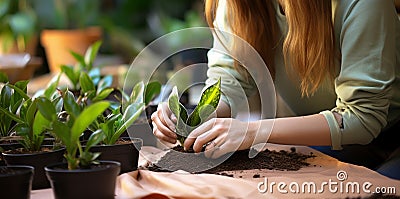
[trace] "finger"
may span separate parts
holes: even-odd
[[[213,119],[214,120],[210,120],[204,123],[192,131],[188,136],[184,144],[184,148],[187,149],[191,147],[197,138],[199,136],[206,132],[207,132],[212,129],[213,125],[214,127],[215,120]]]
[[[155,125],[159,131],[166,136],[171,137],[169,138],[175,139],[177,138],[176,134],[170,129],[167,127],[166,127],[164,123],[162,123],[159,117],[155,116],[156,117],[152,117],[153,124],[153,128]]]
[[[195,152],[200,152],[202,150],[203,146],[211,142],[214,142],[211,144],[217,144],[217,142],[213,139],[216,139],[218,137],[218,133],[215,131],[209,131],[207,132],[206,132],[196,138],[193,144],[193,148]],[[212,145],[208,145],[207,147],[213,147]]]
[[[161,107],[157,112],[159,118],[162,123],[172,130],[175,130],[175,123],[170,119],[171,115],[171,114],[168,107],[165,103],[162,104],[158,106]]]
[[[153,122],[153,126],[154,126],[153,130],[153,134],[159,139],[166,142],[174,144],[176,143],[176,137],[175,139],[167,136],[165,134],[158,130],[157,125],[154,124],[154,122]]]
[[[204,152],[206,157],[211,158],[215,150],[219,148],[223,143],[225,139],[224,137],[217,137],[217,138],[208,143],[206,147]]]

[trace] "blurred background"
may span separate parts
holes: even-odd
[[[119,73],[115,76],[123,74],[126,69],[136,56],[145,46],[159,37],[173,31],[191,27],[206,27],[203,10],[204,0],[75,0],[0,0],[0,71],[8,74],[11,83],[22,79],[31,79],[31,82],[37,82],[29,88],[34,92],[50,79],[51,74],[59,73],[61,64],[74,64],[75,59],[68,51],[73,51],[83,55],[89,45],[98,40],[102,40],[102,44],[96,60],[97,65],[101,66],[104,73]],[[206,51],[200,50],[196,52],[186,52],[190,59],[199,59],[194,62],[206,61]],[[179,46],[186,38],[170,40],[166,46]],[[167,70],[173,70],[179,64],[170,60],[165,61]],[[159,77],[161,81],[165,81],[168,77]],[[180,60],[188,64],[188,60]]]

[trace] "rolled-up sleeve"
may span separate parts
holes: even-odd
[[[330,112],[323,112],[330,126],[333,149],[341,149],[341,145],[352,144],[367,144],[377,137],[382,129],[386,126],[388,110],[390,104],[391,92],[391,86],[395,78],[396,54],[396,38],[395,25],[398,19],[395,13],[392,1],[384,0],[363,0],[361,1],[353,1],[353,4],[343,17],[339,43],[341,52],[341,67],[340,72],[335,81],[335,89],[337,96],[336,107]],[[341,113],[343,120],[343,128],[338,128],[332,112]]]

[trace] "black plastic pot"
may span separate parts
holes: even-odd
[[[121,163],[121,173],[123,173],[133,171],[137,169],[139,156],[139,152],[142,146],[142,139],[136,138],[123,138],[121,139],[127,140],[131,140],[131,142],[126,144],[106,145],[93,146],[90,150],[92,152],[100,152],[101,154],[98,159],[101,160],[107,160],[116,161]]]
[[[30,198],[30,193],[31,191],[34,169],[32,166],[18,165],[13,166],[0,166],[0,192],[1,198],[14,199],[26,199]]]
[[[0,143],[0,147],[5,151],[12,150],[23,147],[21,144],[17,143]],[[3,157],[2,153],[0,153],[0,166],[6,166],[6,164]]]
[[[34,167],[35,169],[32,187],[32,189],[38,189],[49,188],[50,184],[45,175],[44,167],[50,164],[64,161],[63,160],[63,155],[66,149],[60,149],[52,151],[40,153],[28,154],[15,154],[3,153],[3,157],[7,165],[29,165]]]
[[[51,185],[55,199],[84,199],[88,198],[105,199],[114,199],[115,193],[115,187],[116,179],[120,171],[120,163],[113,161],[100,161],[100,165],[96,165],[89,169],[67,170],[67,163],[61,163],[55,164],[45,167],[46,174],[51,184]]]

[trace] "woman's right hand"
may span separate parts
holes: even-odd
[[[166,142],[173,144],[175,144],[177,140],[177,136],[174,131],[175,131],[175,124],[177,120],[175,116],[170,110],[167,103],[163,102],[158,105],[157,109],[151,116],[153,127],[153,134],[159,139]]]

